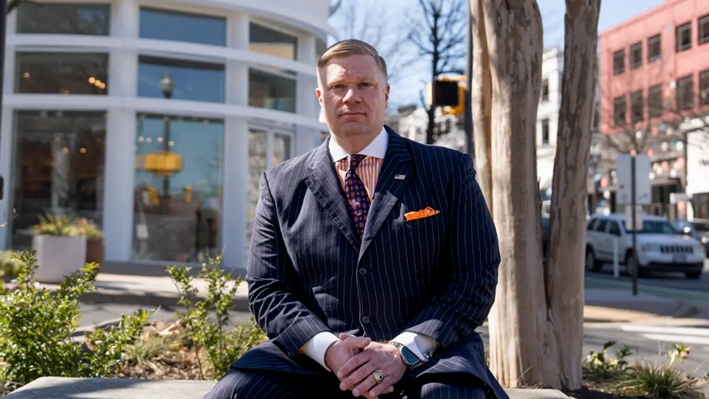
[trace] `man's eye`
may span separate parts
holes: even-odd
[[[342,84],[336,84],[330,87],[333,89],[340,89],[344,88],[344,85]]]
[[[372,87],[373,85],[372,83],[366,82],[362,82],[361,84],[360,82],[360,87]]]

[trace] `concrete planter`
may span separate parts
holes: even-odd
[[[87,240],[85,236],[73,237],[63,236],[35,235],[33,238],[33,248],[36,252],[38,267],[35,274],[35,280],[42,283],[61,283],[65,277],[85,266],[87,247]]]

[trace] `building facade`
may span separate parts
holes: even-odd
[[[540,192],[543,200],[548,201],[551,195],[551,191],[558,124],[561,101],[561,90],[563,71],[563,50],[553,46],[543,52],[541,96],[538,107],[536,124],[537,166],[537,174],[539,181]]]
[[[601,132],[608,146],[604,152],[607,157],[601,188],[614,206],[615,178],[615,157],[620,153],[644,153],[650,156],[652,164],[652,204],[647,211],[673,219],[688,217],[687,203],[671,200],[685,193],[688,184],[686,120],[703,120],[709,112],[709,2],[702,0],[668,0],[661,5],[601,33],[600,38],[600,62],[599,81],[601,92]]]
[[[0,203],[0,249],[31,247],[31,226],[45,213],[69,214],[95,221],[104,230],[106,262],[148,264],[201,263],[207,255],[222,254],[225,268],[244,268],[260,175],[265,169],[316,147],[327,127],[319,121],[319,107],[314,92],[316,85],[315,62],[325,49],[328,33],[329,0],[311,0],[294,7],[288,0],[75,0],[68,2],[42,0],[24,3],[8,17],[0,150],[0,173],[6,180],[6,199]]]

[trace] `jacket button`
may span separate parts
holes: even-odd
[[[367,274],[367,272],[368,272],[366,268],[360,268],[358,272],[359,272],[359,274],[363,276]]]
[[[361,317],[361,322],[364,324],[369,324],[371,320],[370,321],[370,317],[365,315]]]

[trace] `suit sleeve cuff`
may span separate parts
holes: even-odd
[[[327,370],[332,371],[325,365],[325,355],[327,350],[331,345],[340,339],[331,332],[320,332],[304,344],[302,348],[302,352],[312,359],[319,363],[323,367]]]
[[[393,340],[406,346],[410,350],[423,362],[428,361],[437,347],[435,339],[426,335],[407,331],[406,331],[396,336]]]

